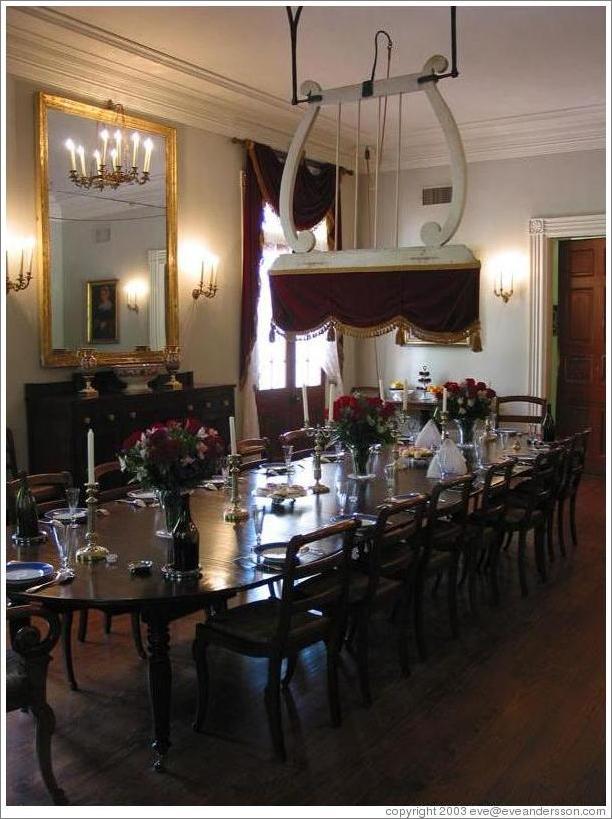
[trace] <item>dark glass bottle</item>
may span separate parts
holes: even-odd
[[[554,421],[551,410],[551,404],[548,402],[546,414],[542,423],[542,440],[545,442],[551,442],[555,440],[555,436],[556,434]]]
[[[16,534],[18,538],[34,538],[39,536],[38,513],[36,501],[29,487],[26,473],[23,472],[20,477],[21,482],[16,496],[15,505],[16,527]]]
[[[187,493],[181,496],[181,504],[179,516],[173,531],[173,570],[179,572],[190,572],[196,570],[199,565],[199,532],[192,519],[190,512],[190,495]]]

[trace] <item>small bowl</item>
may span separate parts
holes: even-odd
[[[155,363],[147,364],[133,364],[117,365],[113,367],[113,371],[121,381],[125,382],[126,385],[125,394],[131,394],[151,392],[148,383],[162,371],[162,366]]]

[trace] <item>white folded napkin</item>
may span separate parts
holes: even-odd
[[[463,475],[467,473],[467,468],[465,458],[453,440],[449,438],[445,438],[442,442],[439,450],[432,460],[426,473],[427,477],[434,478],[440,478],[443,473],[440,466],[441,458],[444,465],[444,469],[445,477]]]
[[[440,445],[441,439],[440,433],[434,421],[430,419],[425,425],[416,438],[414,445],[416,447],[431,449]]]

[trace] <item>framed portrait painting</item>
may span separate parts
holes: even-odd
[[[119,342],[119,316],[118,279],[87,280],[87,344],[113,344]]]

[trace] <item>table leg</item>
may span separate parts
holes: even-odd
[[[169,619],[161,612],[144,610],[142,614],[143,621],[147,624],[148,630],[147,634],[149,655],[148,659],[149,667],[149,685],[150,699],[154,726],[154,740],[152,744],[154,755],[154,768],[158,771],[164,771],[165,757],[171,744],[170,739],[170,711],[172,676],[169,655]]]

